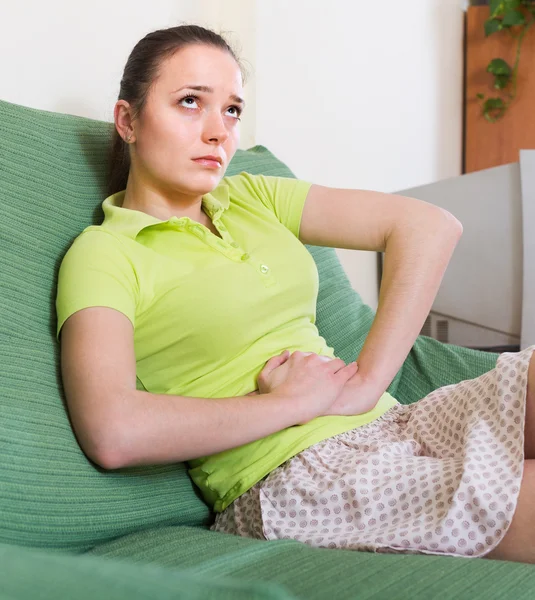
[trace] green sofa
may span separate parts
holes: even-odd
[[[313,548],[294,540],[261,541],[209,531],[214,517],[192,484],[184,464],[146,466],[105,471],[83,454],[72,431],[62,391],[59,364],[59,347],[55,339],[55,285],[60,260],[76,235],[87,225],[101,221],[100,204],[104,198],[107,147],[113,124],[48,112],[0,101],[0,599],[115,599],[194,598],[205,599],[386,598],[533,598],[535,594],[535,567],[526,564],[432,556],[369,553]],[[320,280],[316,322],[321,333],[346,362],[356,358],[375,315],[349,284],[333,248],[307,247],[317,264]],[[494,366],[498,355],[453,346],[420,336],[388,390],[403,403],[412,403],[437,387],[480,375]],[[294,177],[290,170],[264,147],[257,146],[247,151],[238,151],[228,170]]]

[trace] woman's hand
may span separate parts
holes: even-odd
[[[344,360],[318,355],[311,352],[306,353],[298,351],[291,354],[287,351],[270,359],[258,376],[258,392],[262,394],[267,393],[285,397],[292,401],[293,407],[297,407],[302,417],[299,423],[303,423],[323,414],[337,398],[348,379],[356,373],[358,368],[355,362],[345,365]],[[247,395],[256,395],[256,391]]]
[[[288,366],[284,366],[290,355],[290,351],[286,350],[279,355],[272,357],[265,365],[260,374],[268,375],[270,372],[272,388],[274,388],[285,380],[288,373]],[[260,387],[246,395],[248,396],[255,395],[262,393],[268,393],[270,389],[269,383],[267,386],[263,383],[256,382]]]
[[[259,375],[257,382],[258,389],[246,395],[256,395],[262,393],[268,393],[272,391],[287,379],[289,372],[289,366],[286,362],[292,354],[287,350],[282,353],[273,357],[268,361]],[[334,359],[325,356],[317,355],[324,362]],[[309,352],[301,352],[305,357],[315,353]]]
[[[373,409],[383,392],[377,388],[374,384],[359,374],[357,365],[355,365],[356,372],[347,380],[337,398],[324,412],[321,416],[333,415],[346,416],[361,414]],[[287,350],[281,354],[273,357],[269,360],[261,373],[265,376],[258,382],[259,388],[246,395],[250,396],[262,393],[268,393],[285,381],[289,372],[287,361],[290,355]],[[334,360],[329,357],[316,355],[323,361]],[[307,356],[314,353],[302,353]]]

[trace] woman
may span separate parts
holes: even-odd
[[[480,556],[535,562],[535,544],[528,526],[535,513],[529,500],[535,489],[534,347],[499,357],[496,368],[474,380],[440,388],[412,406],[403,406],[385,392],[421,329],[463,227],[452,215],[425,202],[376,192],[328,188],[293,179],[242,174],[222,178],[238,144],[243,80],[237,57],[221,36],[198,26],[182,26],[150,33],[134,47],[126,65],[115,110],[109,194],[103,203],[104,223],[86,228],[69,248],[60,268],[57,297],[58,329],[62,347],[62,376],[73,427],[86,456],[105,469],[188,460],[192,478],[217,513],[213,530],[266,539],[290,537],[312,545],[362,550]],[[319,274],[304,244],[385,251],[385,268],[377,315],[356,365],[338,359],[314,326]]]

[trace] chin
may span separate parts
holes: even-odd
[[[161,174],[162,179],[167,180],[167,187],[175,191],[179,191],[193,195],[203,195],[212,192],[220,183],[224,175],[225,166],[217,170],[188,169],[187,165],[182,166],[178,165],[175,169],[175,177],[178,173],[178,178],[169,177],[169,173]]]
[[[196,193],[200,193],[204,194],[212,191],[218,186],[222,179],[224,175],[223,169],[221,169],[221,172],[215,173],[203,173],[191,178],[188,183],[189,183],[188,187],[190,187],[196,191]]]

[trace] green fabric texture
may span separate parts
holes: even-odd
[[[194,570],[201,577],[230,576],[243,581],[264,581],[280,584],[289,592],[304,600],[345,599],[372,600],[486,600],[499,599],[532,600],[535,587],[535,566],[526,564],[480,559],[372,553],[314,548],[293,540],[261,541],[225,534],[221,534],[190,527],[169,527],[156,531],[142,532],[95,548],[90,554],[117,559],[124,557],[141,564],[154,563],[171,568],[175,566]]]
[[[201,577],[192,569],[168,569],[155,565],[141,565],[121,560],[113,561],[98,557],[61,554],[50,554],[42,549],[17,548],[0,544],[0,563],[3,572],[0,578],[0,600],[71,600],[75,598],[79,600],[187,600],[290,600],[294,598],[280,586],[264,582],[257,583],[218,575]]]

